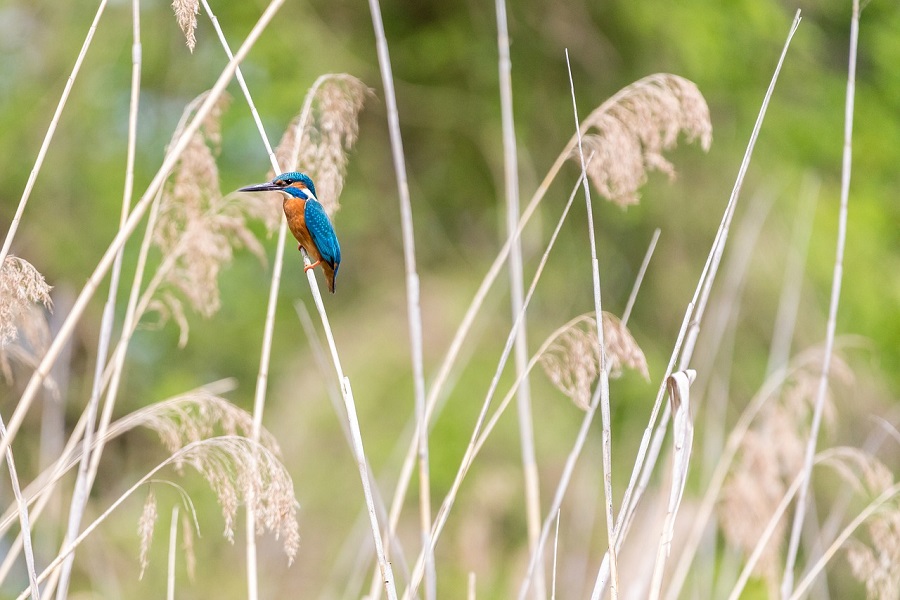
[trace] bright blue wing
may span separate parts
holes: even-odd
[[[331,265],[336,271],[341,260],[340,247],[332,225],[321,204],[313,198],[309,198],[306,202],[304,214],[307,228],[313,241],[323,260]]]

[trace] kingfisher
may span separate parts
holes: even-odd
[[[283,198],[283,208],[290,230],[299,243],[298,250],[304,250],[312,262],[304,267],[304,272],[321,265],[324,271],[328,288],[331,293],[335,293],[335,280],[341,260],[340,246],[333,227],[322,205],[317,199],[314,184],[308,175],[298,172],[287,172],[277,176],[269,182],[240,188],[238,192],[253,192],[272,191],[279,192]]]

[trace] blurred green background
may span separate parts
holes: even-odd
[[[759,0],[662,2],[517,0],[508,4],[521,196],[528,199],[574,130],[564,51],[568,47],[581,117],[633,80],[661,71],[694,80],[710,105],[714,142],[708,154],[685,142],[669,155],[679,174],[675,182],[652,174],[639,204],[625,210],[594,199],[605,309],[620,315],[652,232],[661,227],[660,243],[628,326],[645,352],[655,382],[663,370],[731,189],[757,113],[796,8],[803,11],[744,185],[735,227],[753,203],[774,199],[753,255],[739,312],[727,416],[730,423],[762,381],[800,189],[810,176],[821,181],[794,349],[807,348],[824,340],[837,228],[850,4]],[[317,75],[349,72],[376,90],[364,109],[335,224],[344,251],[337,294],[325,299],[346,372],[353,383],[369,457],[388,497],[396,474],[395,441],[406,444],[412,401],[399,209],[370,13],[362,1],[287,2],[242,67],[270,138],[275,144]],[[401,0],[382,4],[393,68],[413,206],[424,321],[426,376],[433,376],[465,308],[506,235],[495,13],[493,2],[419,2]],[[866,5],[861,24],[849,224],[838,333],[863,335],[868,345],[852,357],[859,383],[837,400],[843,424],[826,431],[826,439],[860,445],[871,425],[865,414],[889,409],[900,392],[900,148],[900,6],[877,0]],[[106,8],[39,177],[12,251],[33,263],[56,289],[58,313],[87,279],[118,227],[124,172],[131,63],[131,3],[115,0]],[[325,597],[348,584],[337,555],[362,506],[357,473],[328,397],[334,377],[316,367],[293,304],[313,305],[290,241],[276,325],[266,422],[282,445],[300,503],[301,548],[296,565],[287,570],[276,541],[263,541],[261,589],[266,597]],[[7,0],[0,7],[0,227],[6,230],[97,3]],[[119,414],[215,379],[237,377],[236,404],[251,409],[270,271],[244,251],[221,276],[222,310],[208,322],[190,314],[190,342],[178,351],[176,326],[140,331],[131,349]],[[510,412],[486,452],[438,549],[440,589],[459,598],[466,571],[477,570],[480,597],[509,597],[525,556],[517,425]],[[136,190],[138,196],[154,175],[185,104],[212,85],[227,61],[205,14],[200,14],[195,53],[189,52],[167,2],[141,6],[143,57]],[[508,286],[504,275],[481,314],[447,409],[438,419],[431,442],[433,493],[439,499],[450,485],[509,329]],[[76,563],[74,591],[92,589],[106,597],[160,597],[165,584],[165,519],[176,494],[162,502],[153,565],[138,583],[136,521],[141,501],[134,501],[87,545]],[[529,312],[528,337],[532,352],[558,326],[593,307],[584,203],[576,202]],[[202,507],[197,585],[178,577],[183,597],[244,597],[242,550],[220,540],[221,518],[202,481],[182,480]],[[549,499],[582,415],[536,371],[533,380],[538,451],[545,501]],[[232,83],[219,166],[223,191],[262,181],[270,167],[243,98]],[[656,389],[632,374],[613,384],[614,484],[622,490]],[[150,434],[136,434],[117,442],[106,455],[92,509],[95,515],[127,485],[165,455]],[[74,423],[89,393],[102,301],[95,299],[73,342],[67,413]],[[523,239],[528,282],[579,171],[572,162],[563,169]],[[212,5],[234,49],[238,47],[266,4],[257,0]],[[484,558],[465,532],[489,527],[466,521],[468,513],[494,517]],[[588,535],[584,569],[593,574],[604,546],[602,530]],[[599,431],[586,450],[590,481],[599,481]],[[20,472],[34,473],[37,455],[23,443]],[[404,532],[415,548],[413,494]],[[126,279],[138,252],[133,239],[126,252]],[[16,396],[4,389],[2,410],[8,415]],[[576,575],[565,597],[583,594]],[[54,553],[52,530],[38,547]],[[272,263],[274,237],[265,242]]]

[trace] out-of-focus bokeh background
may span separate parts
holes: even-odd
[[[631,372],[612,384],[613,483],[618,495],[624,487],[655,391],[731,190],[756,116],[796,8],[804,15],[779,79],[742,192],[732,236],[757,206],[772,203],[754,246],[737,308],[725,421],[732,424],[764,379],[791,235],[805,189],[818,189],[793,352],[824,341],[837,227],[850,11],[850,2],[666,2],[517,0],[508,4],[521,196],[527,201],[575,130],[564,51],[568,49],[581,117],[632,81],[656,72],[674,73],[695,82],[709,104],[714,141],[708,153],[683,140],[668,156],[679,174],[674,181],[652,173],[637,205],[623,209],[594,197],[604,308],[620,315],[654,228],[663,232],[628,326],[648,358],[653,385]],[[336,294],[324,298],[346,372],[353,384],[367,453],[388,499],[394,486],[399,453],[405,451],[413,409],[399,207],[370,12],[364,2],[289,0],[241,67],[271,140],[276,143],[316,77],[328,72],[353,74],[375,90],[363,111],[335,222],[344,254]],[[492,2],[421,2],[399,0],[382,2],[408,170],[421,286],[426,377],[432,378],[464,311],[506,235],[495,6]],[[837,332],[865,340],[847,354],[856,382],[835,391],[836,416],[824,428],[823,443],[861,446],[874,426],[870,413],[891,419],[900,390],[900,116],[900,6],[876,0],[866,4],[861,20],[849,225]],[[265,424],[279,440],[300,501],[301,552],[289,569],[276,541],[262,538],[260,588],[264,597],[360,597],[369,585],[350,576],[359,544],[368,547],[358,475],[328,394],[336,388],[333,373],[317,366],[294,305],[314,311],[299,258],[290,240],[277,317]],[[118,229],[124,172],[131,65],[131,3],[115,0],[107,7],[57,130],[12,250],[39,268],[54,289],[57,317],[62,317]],[[121,414],[216,379],[236,377],[235,404],[251,409],[275,242],[256,224],[270,258],[267,265],[243,251],[220,277],[222,309],[209,320],[189,313],[190,341],[180,350],[176,325],[141,329],[132,345],[118,409]],[[7,0],[0,7],[0,225],[6,231],[97,3]],[[505,598],[516,592],[527,554],[518,435],[514,411],[509,411],[476,464],[437,550],[439,589],[444,597],[461,597],[468,572],[476,572],[479,598]],[[213,84],[227,60],[202,9],[195,52],[189,52],[168,3],[141,3],[143,59],[136,175],[138,194],[150,183],[185,104]],[[508,281],[504,274],[482,310],[447,404],[431,436],[432,495],[442,499],[454,476],[510,327]],[[158,527],[150,569],[138,582],[137,499],[92,536],[77,557],[72,597],[160,597],[165,589],[165,517]],[[528,336],[532,353],[553,329],[594,307],[584,202],[576,201],[529,311]],[[595,426],[562,516],[561,541],[581,550],[561,555],[560,597],[584,597],[606,546],[601,499],[599,424]],[[235,547],[220,538],[221,516],[202,479],[171,474],[196,500],[200,525],[196,584],[179,572],[179,596],[243,598],[245,586],[241,534]],[[537,369],[531,377],[542,495],[548,501],[583,416]],[[231,84],[232,103],[223,118],[219,176],[224,192],[266,179],[269,164],[240,90]],[[95,515],[166,454],[152,434],[136,432],[116,442],[105,454],[88,516]],[[89,395],[102,303],[94,300],[71,347],[66,413],[71,428]],[[580,170],[568,162],[522,237],[528,282]],[[213,3],[213,10],[235,49],[266,6],[257,1]],[[15,447],[20,473],[36,473],[39,449],[22,434]],[[412,555],[418,546],[413,492],[402,529]],[[35,540],[39,555],[55,555],[60,530],[46,529]],[[830,580],[835,597],[864,597],[862,583]],[[700,486],[705,412],[697,408],[696,473]],[[2,387],[0,411],[8,416],[22,387]],[[137,237],[126,248],[125,273],[134,270]],[[177,493],[160,490],[162,515],[178,500]],[[4,597],[24,588],[21,576],[2,590]],[[749,592],[765,598],[767,586],[756,579]],[[503,394],[512,380],[509,366],[500,387]],[[837,557],[835,569],[847,573],[846,560]],[[37,436],[37,415],[25,423]]]

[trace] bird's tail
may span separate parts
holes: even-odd
[[[322,264],[328,288],[331,293],[335,293],[335,281],[337,272],[339,265],[332,266],[326,262],[323,262]]]

